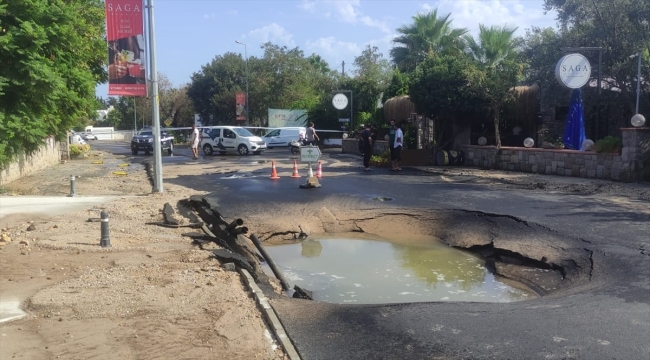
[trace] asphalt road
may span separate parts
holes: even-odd
[[[338,305],[288,299],[273,299],[272,303],[302,359],[650,359],[650,216],[625,204],[612,201],[603,195],[585,196],[515,190],[496,190],[480,185],[446,181],[439,176],[408,168],[401,173],[390,173],[382,168],[366,173],[357,166],[336,169],[340,176],[336,176],[325,166],[321,189],[298,189],[299,179],[269,180],[268,175],[253,172],[250,177],[234,179],[219,175],[182,176],[172,181],[200,190],[210,191],[224,208],[224,215],[231,215],[228,209],[246,209],[246,204],[277,209],[297,202],[308,203],[328,197],[349,199],[374,206],[434,209],[459,209],[514,216],[525,221],[539,224],[566,236],[567,247],[582,249],[592,253],[593,273],[590,283],[561,294],[556,294],[529,301],[503,304],[485,303],[426,303],[375,305]],[[279,149],[255,156],[228,158],[236,162],[267,159],[283,155]],[[173,158],[163,157],[163,163],[190,160],[179,149]],[[374,197],[392,197],[393,201],[375,202]],[[649,208],[648,202],[639,201],[631,205]],[[324,155],[324,164],[329,158],[343,155]]]

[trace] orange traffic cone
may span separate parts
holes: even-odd
[[[292,175],[290,176],[293,178],[298,178],[302,177],[298,174],[298,169],[296,160],[294,160],[293,171]]]
[[[272,171],[270,179],[278,179],[280,178],[277,173],[277,171],[273,160],[272,163]]]
[[[318,163],[318,166],[317,171],[315,176],[318,178],[321,178],[322,176],[322,165],[320,160]]]

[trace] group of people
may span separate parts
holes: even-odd
[[[389,136],[388,143],[390,151],[391,167],[390,171],[402,171],[400,164],[401,160],[401,151],[404,145],[404,137],[402,127],[403,122],[398,125],[393,118],[390,122]],[[364,129],[360,135],[360,150],[363,154],[363,159],[364,171],[370,171],[370,160],[377,135],[377,131],[370,124],[366,124]]]

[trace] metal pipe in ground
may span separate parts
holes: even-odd
[[[258,250],[266,261],[273,272],[277,278],[280,282],[282,287],[285,291],[291,289],[288,283],[270,256],[266,251],[259,239],[253,234],[251,234],[250,237],[253,242]]]
[[[103,210],[100,215],[101,219],[101,231],[100,246],[103,247],[111,247],[110,241],[109,230],[109,216],[107,211]]]
[[[70,195],[69,193],[68,197],[74,197],[77,195],[76,192],[76,177],[73,175],[71,175],[70,178]]]

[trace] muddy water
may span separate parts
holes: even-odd
[[[362,304],[443,301],[506,302],[526,300],[537,296],[532,293],[503,283],[485,268],[485,262],[473,254],[448,247],[432,237],[418,237],[389,239],[338,233],[336,238],[331,237],[311,238],[299,243],[287,245],[266,246],[267,250],[291,285],[297,285],[312,291],[314,300],[335,303],[355,303]],[[267,267],[268,274],[273,275]]]

